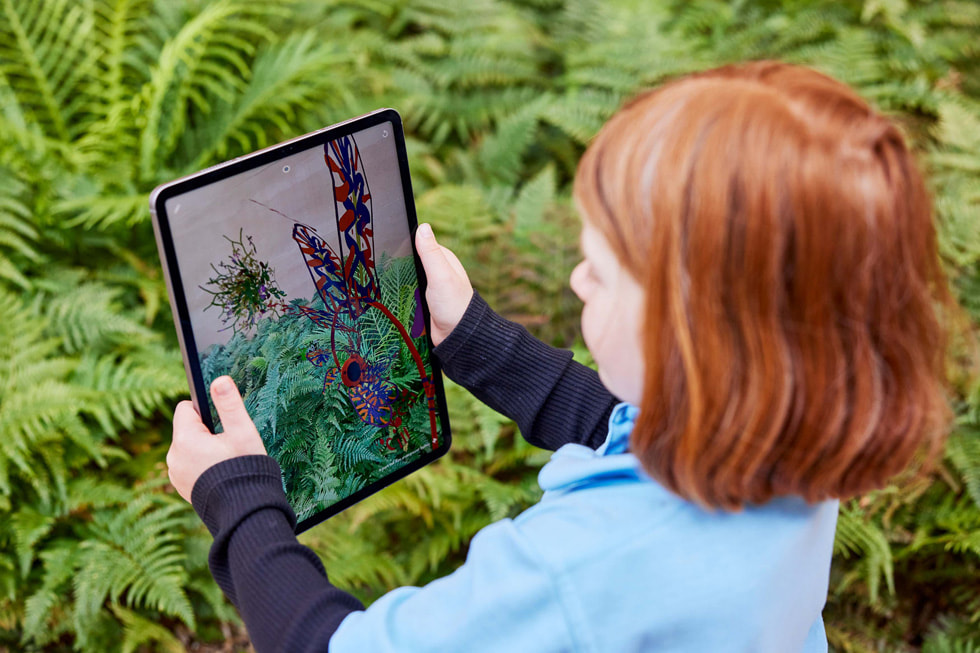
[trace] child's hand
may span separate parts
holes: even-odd
[[[231,377],[221,376],[211,384],[211,395],[224,429],[223,434],[213,434],[206,428],[191,401],[183,401],[178,404],[174,414],[172,443],[167,456],[170,482],[185,500],[190,501],[193,487],[198,478],[210,467],[229,458],[247,455],[266,455],[266,450],[254,424],[247,412],[239,392]]]
[[[460,321],[473,295],[473,289],[466,272],[459,260],[453,252],[437,243],[429,224],[424,223],[418,226],[416,234],[416,244],[427,278],[426,298],[428,303],[431,320],[430,335],[434,345],[438,345],[444,340]]]

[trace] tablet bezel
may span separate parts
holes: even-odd
[[[209,185],[308,149],[322,146],[331,141],[386,122],[391,124],[402,187],[424,323],[428,328],[430,317],[425,295],[427,281],[414,241],[418,225],[401,117],[394,109],[384,108],[236,158],[159,186],[151,193],[149,202],[153,227],[166,282],[193,403],[206,426],[213,432],[215,427],[206,400],[207,394],[183,284],[181,279],[172,232],[165,205],[168,199]],[[424,336],[429,342],[429,360],[441,430],[439,446],[353,494],[297,523],[294,530],[297,534],[310,528],[439,458],[449,450],[452,441],[441,371],[427,327]]]

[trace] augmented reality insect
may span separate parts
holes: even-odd
[[[403,325],[381,301],[379,280],[374,258],[374,238],[371,196],[360,155],[353,136],[345,136],[324,145],[324,159],[332,179],[339,252],[335,252],[310,225],[294,223],[291,236],[297,244],[324,309],[288,304],[281,305],[284,310],[298,311],[330,332],[329,347],[314,346],[307,353],[307,360],[316,367],[325,368],[323,389],[336,382],[342,383],[353,408],[362,422],[381,428],[388,427],[394,433],[378,438],[378,446],[384,450],[407,449],[409,436],[404,412],[419,398],[409,396],[385,378],[394,358],[381,353],[372,354],[372,360],[366,360],[362,354],[362,335],[357,320],[371,309],[381,312],[396,328],[417,366],[428,406],[432,448],[437,448],[438,440],[434,385],[410,336]],[[417,313],[412,335],[420,336],[420,317]],[[336,342],[339,333],[345,342]]]

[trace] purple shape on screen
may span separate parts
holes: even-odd
[[[414,318],[410,333],[412,338],[419,338],[425,331],[425,327],[421,304],[420,293],[419,289],[415,288],[415,296],[416,306]]]

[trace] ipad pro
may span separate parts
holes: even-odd
[[[450,434],[440,372],[431,351],[423,271],[412,241],[417,224],[400,117],[387,108],[292,140],[157,187],[150,199],[153,222],[194,402],[205,424],[218,434],[222,428],[207,391],[212,380],[226,373],[234,378],[268,451],[280,464],[286,496],[297,516],[298,533],[441,456],[449,448]]]

